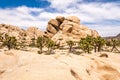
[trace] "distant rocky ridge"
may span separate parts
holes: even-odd
[[[48,23],[46,31],[44,36],[51,38],[55,41],[61,40],[62,44],[64,44],[67,40],[78,41],[81,39],[79,38],[83,38],[87,36],[88,35],[95,37],[99,36],[98,32],[94,30],[92,30],[85,26],[81,24],[80,23],[80,19],[78,17],[74,16],[63,17],[61,16],[57,16],[56,19],[51,19]]]
[[[105,37],[104,38],[109,40],[110,39],[116,39],[120,40],[120,32],[119,34],[115,36]]]
[[[120,33],[115,37],[120,38]]]

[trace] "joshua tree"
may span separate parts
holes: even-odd
[[[18,44],[20,47],[21,48],[25,48],[26,44],[26,38],[24,36]]]
[[[92,44],[93,39],[92,36],[88,36],[85,38],[81,38],[80,42],[78,43],[80,48],[84,51],[88,53],[91,53],[89,52],[93,49]]]
[[[33,47],[35,47],[35,34],[36,36],[35,28],[33,28],[34,30],[33,34],[34,34],[33,38],[31,40],[31,44],[28,46]]]
[[[119,41],[114,39],[112,39],[112,46],[111,53],[115,48],[120,54],[120,52],[117,48],[116,46],[119,44]]]
[[[92,44],[94,48],[94,52],[97,52],[97,43],[96,45],[97,41],[96,43],[96,38],[93,38],[93,44]]]
[[[42,53],[42,48],[44,47],[45,41],[46,41],[44,37],[38,37],[37,40],[37,47],[40,48],[40,53]]]
[[[48,52],[51,52],[52,48],[55,46],[55,42],[53,40],[49,39],[47,39],[46,44],[47,49],[48,47]]]
[[[118,39],[118,46],[120,46],[120,39]]]
[[[6,45],[9,51],[11,48],[15,48],[17,41],[15,37],[10,37],[9,35],[5,34],[5,37],[3,41],[3,44],[5,47]]]
[[[94,41],[95,53],[97,48],[98,50],[96,51],[100,52],[101,48],[105,45],[105,41],[102,37],[98,36],[97,38],[94,38]]]
[[[1,32],[0,35],[0,48],[2,48],[3,38]]]
[[[3,38],[1,32],[0,35],[0,42],[2,42]]]
[[[31,44],[28,46],[32,47],[35,47],[35,38],[32,38],[31,40]]]
[[[70,40],[65,42],[68,44],[69,48],[69,52],[72,52],[72,48],[74,44],[74,42]]]

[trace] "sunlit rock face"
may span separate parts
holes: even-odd
[[[87,36],[88,35],[95,37],[99,36],[98,32],[87,27],[81,24],[80,23],[80,19],[78,17],[74,16],[63,17],[61,16],[57,16],[56,19],[51,19],[48,23],[45,36],[51,38],[55,41],[62,40],[60,41],[64,44],[67,40],[78,41],[81,39],[79,38],[83,38]]]

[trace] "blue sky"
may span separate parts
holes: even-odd
[[[120,34],[120,1],[118,0],[0,0],[0,23],[2,23],[14,25],[19,26],[22,28],[26,28],[31,26],[35,26],[40,28],[41,30],[45,30],[47,25],[47,23],[51,18],[55,18],[57,16],[66,16],[64,17],[71,15],[76,16],[80,18],[81,24],[83,24],[93,29],[97,30],[100,34],[102,36],[113,36],[118,34],[119,32]]]
[[[43,0],[0,0],[0,7],[4,8],[11,7],[15,7],[24,6],[22,5],[29,7],[35,7],[40,8],[40,7],[44,8],[50,5],[50,2]]]

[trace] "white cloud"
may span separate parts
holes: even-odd
[[[106,19],[120,19],[120,14],[119,13],[120,7],[116,4],[118,3],[103,3],[105,4],[99,3],[100,4],[96,3],[84,3],[80,4],[76,4],[75,8],[74,6],[69,8],[65,10],[65,13],[71,14],[79,16],[79,18],[83,21],[87,22],[91,22],[100,21]]]
[[[0,13],[1,11],[0,16],[0,23],[5,23],[14,25],[23,27],[24,26],[28,27],[31,26],[41,27],[41,29],[45,29],[41,26],[44,26],[46,23],[46,21],[43,21],[36,17],[37,16],[32,16],[30,12],[33,11],[38,11],[38,12],[42,11],[42,9],[36,8],[31,8],[23,6],[15,8],[9,9],[11,8],[4,9],[0,9]]]
[[[34,26],[38,27],[43,30],[45,30],[47,25],[47,23],[51,18],[55,18],[57,16],[67,16],[71,15],[78,16],[80,19],[82,23],[96,23],[94,24],[87,24],[90,28],[95,29],[103,36],[116,35],[118,32],[119,34],[120,26],[120,5],[117,4],[119,3],[91,3],[84,3],[80,2],[83,0],[47,0],[52,4],[48,7],[47,8],[47,10],[51,10],[49,9],[53,8],[57,11],[56,12],[52,12],[46,11],[46,9],[44,8],[29,8],[31,7],[22,6],[15,8],[0,9],[0,23],[5,23],[14,25],[24,27]],[[115,23],[117,24],[111,24],[107,23],[107,25],[105,20],[111,20],[119,21]],[[37,13],[37,15],[35,14],[33,13]]]
[[[83,0],[48,0],[51,4],[50,7],[55,8],[58,10],[64,10],[70,6],[70,5],[74,5],[72,6],[76,5],[78,1],[79,1],[79,2]]]
[[[94,25],[90,24],[92,25],[87,25],[88,27],[92,29],[97,30],[100,35],[104,37],[109,36],[116,36],[119,32],[120,34],[120,26],[118,26],[110,25],[112,26],[108,25],[96,25],[92,24]]]
[[[83,4],[80,6],[78,7],[82,8],[80,10],[88,15],[96,20],[110,19],[120,19],[120,16],[119,11],[120,7],[116,5],[114,4],[116,3],[109,3],[99,4],[95,3],[91,3],[89,4]]]

